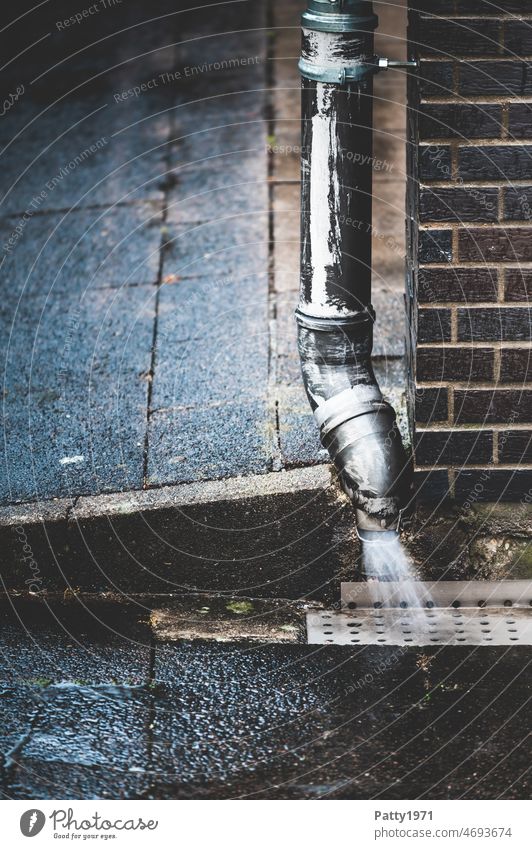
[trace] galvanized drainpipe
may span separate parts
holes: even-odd
[[[413,64],[392,62],[374,57],[373,32],[378,22],[370,2],[354,0],[310,0],[302,18],[302,132],[301,281],[299,306],[296,312],[300,356],[304,383],[324,447],[328,449],[344,488],[355,506],[358,532],[363,540],[380,539],[374,534],[398,530],[400,515],[408,490],[408,465],[392,406],[384,401],[371,365],[372,335],[375,316],[371,303],[372,165],[372,108],[373,74],[383,66]]]

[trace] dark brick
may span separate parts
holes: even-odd
[[[465,341],[488,340],[493,341],[501,340],[506,341],[528,341],[531,337],[531,320],[532,314],[530,308],[518,308],[504,306],[500,308],[459,308],[458,313],[458,340]]]
[[[491,431],[476,431],[472,430],[460,431],[455,430],[451,431],[429,431],[417,432],[415,444],[415,456],[416,464],[421,466],[471,464],[483,463],[492,460],[493,450],[493,436]]]
[[[421,189],[419,201],[419,215],[420,221],[425,222],[433,221],[438,222],[460,221],[465,222],[492,222],[498,219],[498,189],[494,188],[487,189],[455,188],[444,189],[440,188],[432,189]]]
[[[517,269],[507,269],[505,273],[505,300],[510,302],[521,301],[531,302],[532,298],[532,270],[516,268]]]
[[[468,181],[500,180],[509,181],[519,179],[529,179],[531,171],[532,151],[532,146],[513,146],[495,145],[493,146],[482,146],[460,147],[458,153],[458,164],[459,176]]]
[[[429,62],[421,62],[418,74],[420,94],[421,98],[438,97],[449,96],[453,89],[453,66],[452,62]]]
[[[509,106],[509,132],[510,136],[519,139],[526,139],[532,137],[532,105],[527,103],[511,103]]]
[[[419,122],[419,133],[421,139],[426,140],[433,138],[458,138],[463,139],[488,138],[499,138],[501,133],[502,107],[498,105],[476,104],[439,104],[425,104],[420,107]]]
[[[418,299],[420,303],[440,302],[469,303],[489,301],[496,301],[498,290],[497,271],[486,268],[452,268],[420,268],[418,278]]]
[[[517,262],[522,261],[532,261],[532,226],[530,227],[519,227],[510,229],[498,228],[472,229],[462,230],[459,234],[459,260],[464,261],[482,261],[487,263],[497,261]]]
[[[419,343],[451,341],[451,314],[449,309],[427,309],[425,308],[418,311],[417,335]]]
[[[511,20],[505,23],[504,32],[504,53],[513,57],[518,56],[529,56],[532,52],[532,28],[529,21],[523,21]]]
[[[501,431],[498,436],[498,452],[499,462],[507,464],[514,463],[532,463],[532,431]]]
[[[488,348],[484,349],[476,348],[441,348],[418,348],[416,355],[416,377],[418,381],[458,381],[463,382],[483,380],[489,380],[493,379],[494,361],[494,351]]]
[[[532,186],[506,188],[504,191],[504,216],[506,220],[527,221],[531,221],[532,217]]]
[[[450,147],[439,145],[423,145],[419,147],[419,178],[422,182],[426,182],[434,180],[443,181],[451,179],[451,152]]]
[[[532,348],[516,349],[502,349],[501,356],[500,381],[504,382],[513,382],[521,384],[532,381]]]
[[[455,390],[454,416],[457,424],[474,423],[505,423],[510,419],[515,423],[526,423],[532,419],[532,391],[528,390],[521,391],[515,390],[498,390]]]
[[[428,472],[421,470],[416,470],[414,474],[414,490],[416,494],[416,500],[425,503],[439,503],[449,498],[450,490],[447,471],[443,470],[436,470]]]
[[[449,230],[423,230],[419,232],[418,258],[420,263],[435,263],[448,262],[452,261],[452,232]]]
[[[532,472],[525,470],[495,470],[484,471],[470,470],[458,472],[455,483],[455,496],[458,501],[468,503],[503,501],[520,501],[525,493],[529,491],[532,486]]]
[[[484,62],[472,63],[464,62],[460,63],[458,92],[463,95],[484,96],[488,95],[513,96],[524,96],[532,94],[532,68],[528,62]]]
[[[445,57],[461,55],[467,56],[498,55],[501,51],[501,47],[498,42],[499,36],[499,23],[494,20],[470,19],[466,21],[456,20],[443,20],[422,17],[419,22],[418,40],[419,44],[419,52],[421,56],[427,55],[440,54]]]
[[[423,389],[418,387],[415,394],[415,416],[417,422],[424,423],[443,421],[447,420],[448,416],[448,410],[447,391],[446,387],[434,388],[427,388]]]

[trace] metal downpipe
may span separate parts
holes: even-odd
[[[371,542],[377,533],[398,529],[400,514],[408,493],[408,464],[392,407],[383,398],[371,366],[374,313],[371,303],[372,166],[372,107],[373,75],[380,67],[373,51],[373,32],[377,24],[371,3],[358,0],[310,0],[302,19],[302,118],[301,285],[297,317],[299,350],[305,387],[322,439],[339,473],[342,485],[355,507],[359,535]]]

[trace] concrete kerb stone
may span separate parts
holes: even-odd
[[[28,590],[27,580],[34,579],[34,568],[30,571],[21,551],[20,528],[39,572],[39,587],[32,590],[41,593],[63,591],[137,593],[178,593],[207,592],[259,598],[309,598],[332,602],[337,599],[340,581],[353,576],[358,551],[351,507],[334,482],[329,465],[222,480],[163,487],[157,489],[56,500],[52,502],[13,505],[0,510],[0,544],[4,553],[2,570],[3,590]]]

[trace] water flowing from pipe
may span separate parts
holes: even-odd
[[[382,600],[385,607],[406,607],[414,613],[419,613],[432,607],[432,600],[424,585],[417,580],[416,570],[412,561],[401,541],[398,534],[394,532],[376,534],[371,540],[363,540],[362,545],[363,565],[370,589],[374,589],[373,598]],[[387,594],[386,585],[392,583],[400,584],[400,599],[396,592]]]

